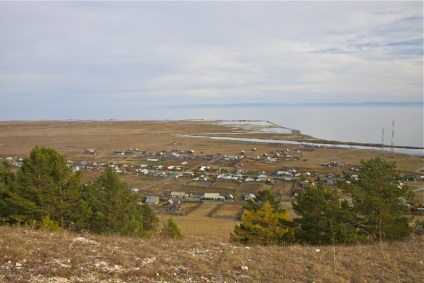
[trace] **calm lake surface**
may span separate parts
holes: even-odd
[[[194,119],[217,120],[267,120],[283,127],[300,130],[304,134],[310,135],[316,138],[347,142],[375,143],[380,144],[382,140],[382,129],[384,129],[384,144],[390,145],[392,137],[392,121],[395,120],[394,132],[394,144],[398,146],[409,146],[424,147],[423,134],[423,108],[418,106],[409,107],[367,106],[363,107],[355,106],[282,106],[280,107],[237,107],[185,108],[169,108],[141,109],[135,113],[128,112],[126,119],[155,120],[171,120]]]

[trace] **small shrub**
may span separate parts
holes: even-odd
[[[52,231],[56,231],[60,229],[59,225],[56,221],[52,220],[51,220],[49,216],[45,216],[39,224],[39,228],[50,230]]]
[[[167,239],[173,239],[180,240],[184,238],[184,236],[174,220],[172,219],[174,218],[168,218],[168,222],[164,222],[161,233],[161,237]]]

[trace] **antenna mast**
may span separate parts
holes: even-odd
[[[395,120],[393,120],[392,125],[392,132],[391,145],[390,152],[390,156],[394,157],[394,130]]]

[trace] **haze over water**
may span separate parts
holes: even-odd
[[[382,129],[384,129],[384,144],[390,145],[392,136],[392,121],[395,120],[394,144],[398,146],[408,146],[423,147],[423,108],[419,106],[407,107],[397,106],[378,107],[342,106],[282,106],[280,107],[222,107],[164,108],[129,110],[125,119],[160,120],[200,119],[211,120],[267,120],[283,127],[300,130],[304,134],[310,135],[316,138],[347,142],[373,143],[380,144],[382,140]]]

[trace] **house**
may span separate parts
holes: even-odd
[[[292,175],[291,172],[287,171],[280,170],[276,172],[276,176],[290,176]]]
[[[217,193],[205,193],[201,198],[201,199],[206,200],[223,200],[226,198],[224,197],[219,195],[221,194]]]
[[[149,172],[149,170],[147,169],[138,169],[137,171],[137,175],[147,175]]]
[[[229,156],[225,158],[225,160],[236,161],[239,159],[237,156]]]
[[[266,182],[268,179],[266,175],[262,174],[257,177],[257,181]]]
[[[246,201],[251,199],[255,199],[255,195],[253,194],[245,194],[244,197],[245,202]]]
[[[188,197],[188,195],[184,192],[171,192],[171,195],[170,193],[171,198],[175,198],[184,199]]]
[[[85,152],[85,154],[89,154],[96,155],[96,150],[94,149],[86,149]]]
[[[155,196],[147,196],[145,203],[146,201],[146,203],[155,204],[159,204],[160,200],[159,197]]]
[[[181,206],[181,205],[180,201],[174,201],[171,199],[168,200],[169,206],[168,210],[169,209],[171,211],[175,211],[180,210]]]

